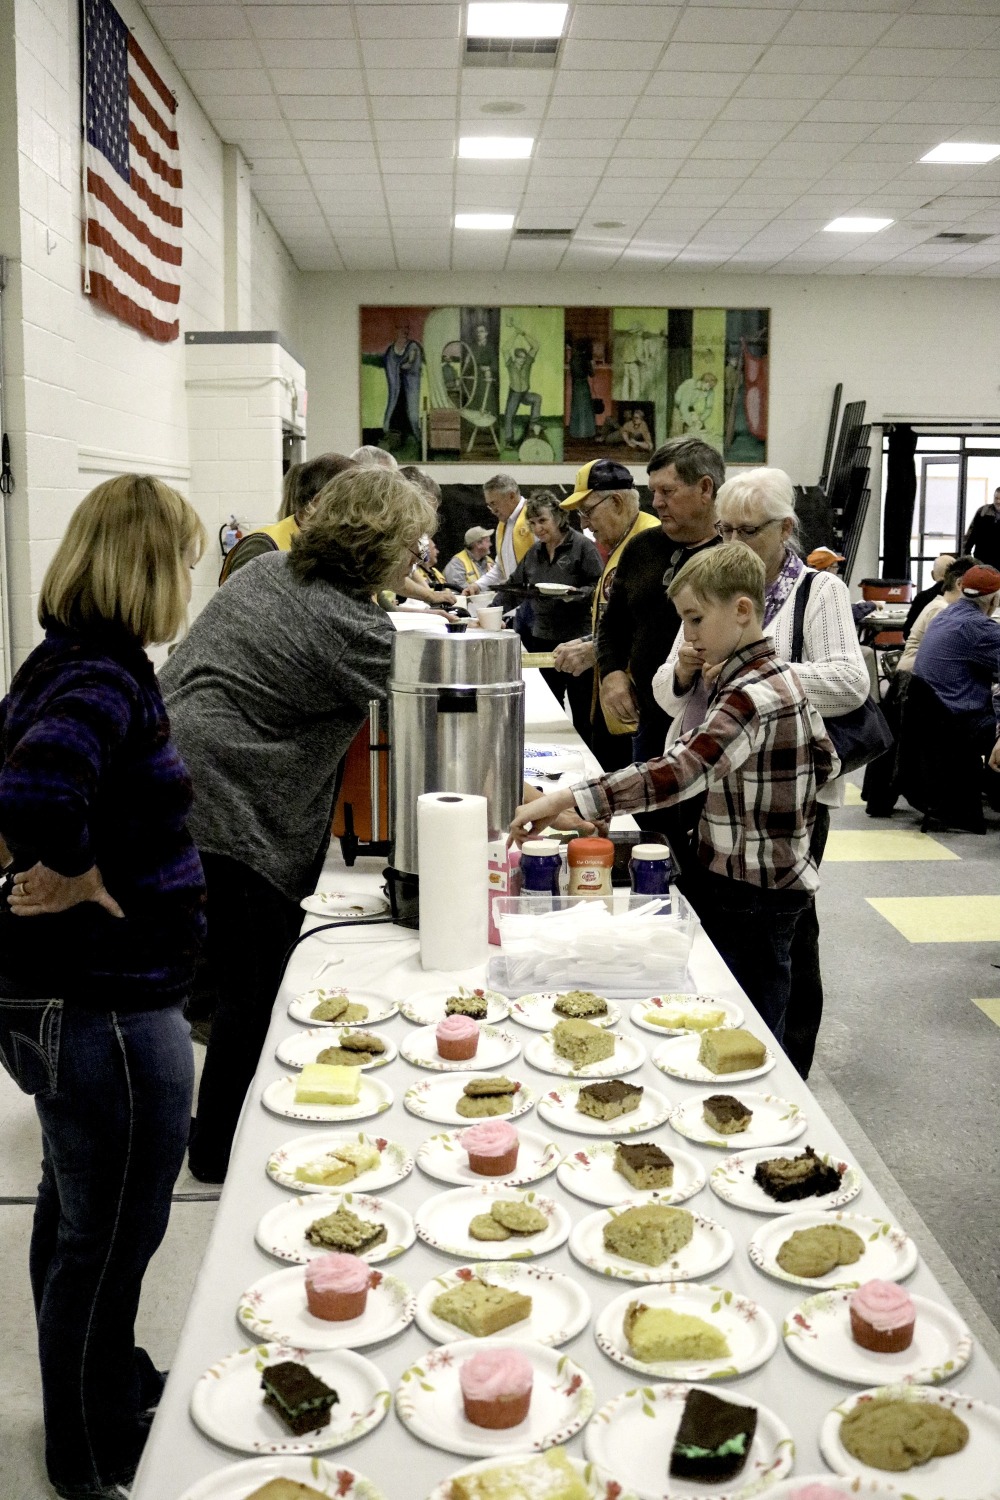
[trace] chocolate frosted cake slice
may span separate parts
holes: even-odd
[[[265,1393],[264,1404],[272,1408],[290,1431],[298,1437],[329,1425],[331,1408],[340,1401],[338,1393],[313,1374],[307,1366],[291,1361],[284,1361],[265,1367],[262,1372],[261,1386]]]
[[[576,1111],[603,1120],[610,1120],[638,1109],[643,1092],[642,1087],[616,1079],[587,1085],[580,1088],[577,1096]]]
[[[673,1182],[674,1166],[672,1159],[654,1142],[635,1143],[617,1142],[614,1160],[614,1169],[636,1188],[646,1190],[671,1187]]]
[[[706,1123],[720,1134],[727,1135],[745,1132],[752,1118],[752,1112],[734,1096],[723,1094],[715,1094],[705,1098],[703,1102],[703,1117]]]
[[[843,1173],[837,1168],[820,1160],[812,1148],[808,1146],[800,1155],[793,1157],[780,1157],[759,1162],[754,1173],[754,1180],[768,1196],[778,1202],[794,1201],[813,1196],[823,1196],[836,1190],[841,1184]]]
[[[669,1472],[674,1478],[713,1482],[732,1478],[741,1473],[747,1461],[757,1424],[757,1408],[725,1401],[706,1391],[694,1387],[689,1390],[671,1454]]]

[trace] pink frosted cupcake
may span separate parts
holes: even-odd
[[[456,1014],[447,1017],[436,1026],[436,1040],[438,1053],[444,1059],[451,1061],[469,1060],[476,1055],[479,1037],[479,1025],[467,1016]]]
[[[475,1425],[496,1430],[514,1427],[526,1419],[531,1399],[533,1380],[533,1370],[530,1360],[515,1348],[483,1348],[459,1367],[459,1378],[466,1418]]]
[[[459,1136],[459,1143],[468,1154],[469,1166],[472,1171],[482,1175],[497,1177],[507,1175],[515,1169],[519,1150],[519,1140],[517,1130],[506,1121],[494,1119],[485,1121],[463,1131]]]
[[[365,1310],[372,1272],[368,1264],[357,1256],[344,1253],[332,1253],[311,1259],[306,1265],[305,1279],[308,1308],[313,1315],[329,1321],[347,1321],[361,1316]]]
[[[898,1353],[910,1347],[913,1338],[915,1319],[915,1309],[912,1297],[897,1284],[880,1280],[871,1280],[857,1288],[850,1296],[849,1305],[852,1335],[856,1343],[867,1350],[878,1353]]]

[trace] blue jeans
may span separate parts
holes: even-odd
[[[193,1058],[189,1030],[179,1005],[153,1011],[92,1013],[58,1000],[0,998],[0,1060],[23,1091],[34,1096],[42,1131],[43,1161],[30,1248],[30,1273],[36,1313],[45,1420],[47,1469],[54,1488],[72,1500],[90,1500],[133,1477],[163,1381],[145,1351],[135,1347],[134,1326],[144,1272],[166,1231],[174,1183],[182,1163],[189,1127],[193,1082]]]

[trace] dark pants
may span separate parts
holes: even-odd
[[[593,688],[593,674],[588,671],[577,676],[551,668],[543,668],[540,673],[561,707],[566,701],[575,730],[589,747],[592,743],[591,708]],[[537,637],[526,631],[521,633],[524,648],[531,652],[550,653],[562,642]]]
[[[808,1079],[822,1017],[824,1000],[819,949],[819,929],[815,898],[801,913],[795,929],[791,952],[791,985],[786,1017],[783,1046],[787,1055],[803,1079]],[[830,827],[830,808],[818,803],[810,848],[817,867],[822,863]]]
[[[188,1026],[179,1005],[155,1011],[91,1013],[58,1000],[0,999],[0,1058],[23,1092],[33,1094],[42,1132],[43,1161],[30,1248],[30,1273],[36,1313],[45,1421],[47,1470],[53,1486],[64,1496],[88,1500],[131,1482],[164,1381],[145,1351],[134,1346],[134,1325],[144,1273],[167,1228],[173,1186],[182,1164],[189,1124],[193,1081],[193,1058]]]
[[[246,865],[226,857],[202,853],[206,881],[208,932],[200,984],[215,993],[216,1001],[190,1145],[189,1164],[194,1175],[203,1181],[223,1181],[240,1112],[258,1063],[282,975],[285,956],[301,927],[302,913],[298,903],[282,893]]]

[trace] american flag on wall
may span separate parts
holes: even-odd
[[[109,0],[83,0],[83,186],[85,226],[84,291],[120,319],[160,342],[177,339],[182,250],[181,175],[176,128],[176,101]]]

